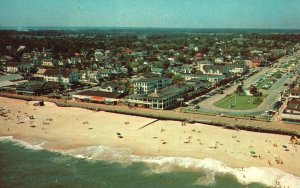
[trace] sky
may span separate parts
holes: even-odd
[[[98,27],[165,27],[188,28],[259,28],[300,29],[300,0],[0,0],[0,27]]]

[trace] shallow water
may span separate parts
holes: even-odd
[[[242,187],[256,188],[267,187],[261,184],[253,183],[246,185],[240,184],[235,177],[229,174],[215,173],[211,171],[176,168],[165,170],[161,170],[159,166],[152,167],[144,162],[136,162],[126,163],[101,160],[93,160],[75,157],[67,154],[45,150],[38,147],[29,147],[23,143],[17,142],[10,140],[1,140],[0,145],[0,187],[131,187],[170,187],[174,188],[191,187],[214,187],[218,188],[231,187],[237,188]]]

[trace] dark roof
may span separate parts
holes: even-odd
[[[58,82],[47,81],[49,82],[45,82],[43,86],[45,87],[43,88],[46,88],[53,89],[62,87],[62,84]]]
[[[300,100],[293,99],[287,103],[287,109],[292,110],[298,110],[299,112],[300,108]]]
[[[75,93],[75,95],[93,96],[101,97],[114,98],[120,98],[125,94],[120,93],[106,92],[101,91],[85,90],[87,91],[78,92],[80,93]]]
[[[291,90],[291,93],[294,94],[300,94],[300,89],[299,88],[295,88]]]
[[[49,76],[58,76],[60,75],[66,78],[67,77],[69,77],[72,72],[72,70],[68,69],[47,69],[44,74],[44,75]]]
[[[5,66],[10,66],[15,67],[19,66],[19,63],[17,62],[11,61],[9,61],[5,63],[7,65]]]

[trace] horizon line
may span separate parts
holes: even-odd
[[[300,28],[261,28],[243,27],[200,27],[182,27],[164,26],[1,26],[0,24],[0,29],[5,28],[16,28],[16,29],[20,28],[24,29],[37,28],[106,28],[129,29],[141,29],[145,28],[150,29],[148,28],[159,29],[250,29],[271,30],[300,30]]]

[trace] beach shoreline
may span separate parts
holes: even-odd
[[[295,165],[300,157],[300,153],[298,149],[289,144],[289,136],[230,130],[198,123],[192,124],[173,121],[161,120],[127,115],[117,114],[102,111],[96,112],[84,109],[68,107],[58,107],[52,103],[48,103],[44,106],[35,106],[33,101],[28,102],[20,100],[0,97],[0,102],[1,112],[5,112],[4,116],[0,116],[0,136],[12,136],[16,139],[22,140],[31,144],[36,145],[40,144],[43,148],[56,151],[66,151],[85,147],[98,146],[104,146],[112,148],[129,148],[133,155],[155,157],[159,156],[188,157],[196,159],[201,159],[210,158],[223,162],[227,165],[234,168],[262,167],[275,168],[300,177],[300,167]]]

